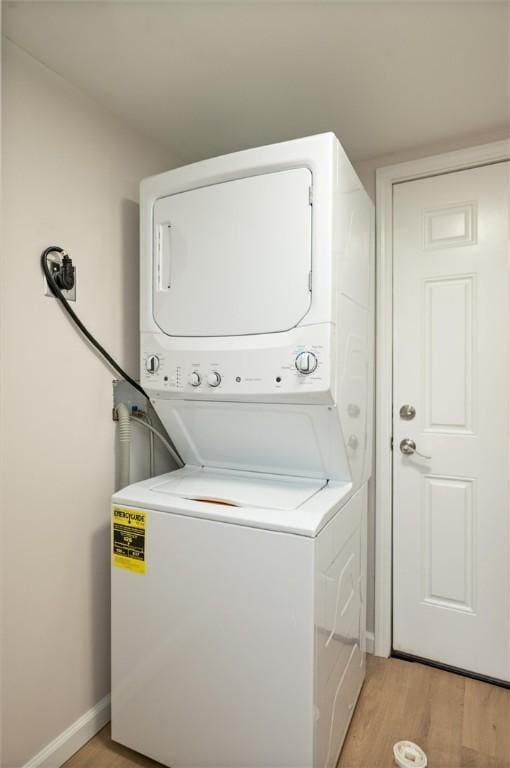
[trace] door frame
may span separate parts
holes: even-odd
[[[393,456],[391,444],[393,428],[392,408],[393,396],[393,185],[408,181],[510,160],[510,139],[498,141],[383,167],[376,169],[376,330],[375,445],[375,606],[374,655],[389,657],[392,649],[392,584],[393,538],[392,513],[393,477]]]

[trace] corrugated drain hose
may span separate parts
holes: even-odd
[[[130,484],[130,457],[131,435],[130,415],[129,408],[123,402],[117,406],[118,423],[119,445],[119,480],[120,488],[124,488]]]

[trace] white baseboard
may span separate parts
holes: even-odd
[[[372,654],[374,653],[374,633],[370,631],[366,631],[366,649],[367,653]]]
[[[25,764],[22,768],[58,768],[99,731],[110,719],[110,693],[77,720]]]

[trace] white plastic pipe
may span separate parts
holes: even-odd
[[[156,435],[167,449],[175,463],[176,463],[178,467],[183,467],[184,465],[180,457],[167,439],[156,429],[151,424],[146,421],[142,421],[139,417],[134,418],[134,422],[142,426],[151,432],[149,433]]]
[[[120,488],[124,488],[130,484],[130,458],[131,436],[130,413],[129,408],[123,403],[118,405],[117,409],[119,436],[119,482]]]

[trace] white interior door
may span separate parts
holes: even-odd
[[[394,560],[393,645],[396,650],[503,680],[510,680],[509,501],[509,162],[471,169],[396,185],[394,193]]]
[[[313,176],[307,168],[299,168],[229,181],[158,199],[154,207],[154,319],[164,332],[174,336],[227,336],[285,331],[297,325],[308,311],[311,301],[311,218],[310,191]]]

